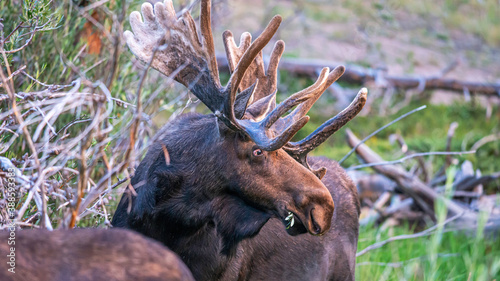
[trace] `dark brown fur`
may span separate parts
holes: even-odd
[[[198,280],[354,280],[355,256],[357,247],[359,206],[356,188],[345,172],[336,162],[323,158],[310,157],[309,162],[314,170],[326,166],[327,172],[320,183],[313,173],[294,160],[281,149],[271,152],[265,152],[265,161],[255,162],[247,155],[254,146],[253,142],[229,130],[212,115],[191,115],[182,116],[165,126],[137,169],[131,183],[137,191],[137,198],[125,192],[112,221],[113,226],[134,229],[165,244],[180,256]],[[297,218],[296,225],[285,231],[282,215],[274,210],[271,203],[308,201],[308,193],[324,190],[335,203],[335,210],[327,216],[329,230],[322,236],[309,235],[302,219]],[[171,160],[169,164],[165,162],[162,144],[168,149]],[[321,208],[321,202],[316,198],[315,208]],[[131,212],[126,211],[131,205]]]
[[[116,229],[76,229],[72,230],[60,230],[51,232],[43,230],[15,230],[15,245],[8,245],[9,231],[0,231],[0,281],[100,281],[139,280],[162,281],[168,280],[175,281],[189,281],[194,280],[186,265],[173,253],[159,243],[132,231]],[[15,273],[8,272],[7,256],[10,252],[10,247],[15,247]]]

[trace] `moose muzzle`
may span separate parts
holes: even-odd
[[[288,227],[291,219],[295,220],[296,217],[309,233],[313,235],[322,235],[330,229],[334,210],[334,203],[331,195],[327,188],[322,183],[320,187],[316,187],[308,192],[302,192],[294,197],[294,204],[287,209],[292,213],[293,213],[294,217],[288,220]]]

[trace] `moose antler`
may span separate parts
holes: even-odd
[[[261,86],[261,81],[265,81],[264,86],[258,89],[252,104],[250,104],[245,115],[246,119],[258,120],[267,115],[266,119],[279,117],[274,126],[279,131],[291,123],[296,122],[308,112],[312,106],[319,98],[323,92],[342,76],[345,70],[343,66],[336,67],[328,76],[324,81],[324,75],[328,72],[328,68],[323,69],[316,83],[299,93],[308,90],[314,92],[310,98],[306,101],[297,106],[293,112],[284,118],[279,118],[282,114],[272,116],[268,114],[270,110],[275,108],[275,94],[277,82],[277,69],[280,58],[284,50],[284,41],[278,41],[275,46],[271,54],[267,74],[264,71],[264,62],[262,58],[262,53],[256,58],[250,71],[245,74],[245,82],[240,85],[245,90],[244,84],[248,87],[257,80]],[[348,107],[334,117],[327,121],[311,134],[299,142],[289,142],[283,146],[284,150],[310,170],[311,169],[307,162],[307,154],[322,143],[329,137],[357,115],[361,110],[366,102],[367,94],[366,88],[363,88]],[[224,43],[229,64],[230,71],[234,71],[234,66],[238,64],[239,59],[249,46],[252,37],[247,33],[243,33],[240,40],[240,46],[236,46],[231,33],[227,31],[224,35]],[[313,171],[319,178],[322,178],[326,172],[326,168],[321,168]],[[290,99],[293,99],[294,95],[281,103],[284,104],[290,103]]]
[[[226,31],[223,36],[226,52],[232,74],[227,85],[223,87],[220,83],[211,28],[211,0],[202,0],[200,22],[201,36],[200,40],[195,22],[189,12],[185,12],[177,19],[171,0],[165,0],[165,3],[156,3],[154,8],[148,3],[143,4],[141,10],[144,22],[138,12],[134,12],[129,16],[133,32],[125,31],[127,43],[134,54],[145,63],[151,61],[151,66],[186,86],[220,119],[231,129],[244,132],[263,150],[272,151],[282,147],[307,167],[306,154],[355,116],[363,106],[366,99],[366,91],[357,98],[357,102],[327,122],[304,140],[296,143],[288,143],[298,130],[306,124],[309,118],[306,114],[315,102],[327,88],[341,76],[344,71],[344,67],[337,67],[331,73],[328,68],[324,68],[315,83],[309,87],[291,96],[277,106],[275,100],[277,81],[277,68],[284,49],[284,42],[280,40],[275,45],[271,55],[270,62],[266,73],[262,56],[262,50],[268,43],[276,32],[282,20],[280,16],[275,16],[262,33],[252,43],[250,33],[244,33],[241,38],[240,45],[236,46],[231,31]],[[293,111],[285,117],[281,117],[295,107]],[[166,43],[166,47],[158,48]]]
[[[277,74],[279,62],[284,50],[284,43],[282,40],[278,40],[275,45],[271,54],[268,68],[266,73],[263,59],[262,52],[259,53],[247,70],[240,84],[240,90],[246,89],[252,85],[258,80],[259,83],[255,91],[255,94],[250,102],[257,101],[266,96],[276,91],[277,85]],[[230,72],[234,72],[235,69],[239,61],[245,52],[249,47],[251,43],[251,34],[245,31],[241,36],[240,43],[237,47],[232,34],[229,30],[223,33],[224,44]]]
[[[150,61],[155,49],[161,45],[168,43],[166,49],[157,51],[152,61],[151,66],[168,76],[174,74],[174,79],[190,89],[212,111],[221,111],[224,97],[221,93],[223,89],[220,84],[210,24],[210,3],[202,1],[201,26],[201,43],[200,41],[194,20],[189,12],[185,12],[178,20],[171,0],[163,3],[156,3],[154,10],[151,4],[145,2],[141,8],[144,23],[139,12],[135,11],[130,14],[130,22],[133,32],[125,31],[124,35],[131,51],[140,59],[145,62]]]
[[[310,169],[310,168],[307,162],[307,154],[328,139],[333,134],[341,128],[358,114],[365,105],[367,97],[367,88],[362,88],[356,96],[349,106],[332,118],[327,121],[305,138],[300,141],[287,143],[283,148],[289,154],[305,166]],[[326,172],[326,168],[322,168],[312,171],[321,179]]]

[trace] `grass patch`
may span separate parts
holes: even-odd
[[[476,235],[470,236],[451,232],[435,234],[429,237],[424,237],[392,242],[378,249],[373,250],[357,258],[356,275],[356,280],[491,280],[500,279],[500,242],[490,239],[484,239],[480,232]],[[358,246],[358,251],[368,246],[393,236],[414,233],[407,227],[397,227],[386,230],[382,230],[369,227],[361,229]]]

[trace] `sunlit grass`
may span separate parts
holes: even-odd
[[[356,274],[356,280],[492,280],[500,278],[500,243],[494,239],[485,239],[481,233],[468,235],[446,232],[436,234],[432,236],[392,242],[380,248],[371,251],[357,259]],[[376,242],[384,240],[391,236],[414,233],[406,227],[397,227],[386,230],[381,230],[370,227],[360,229],[358,249],[360,250]]]

